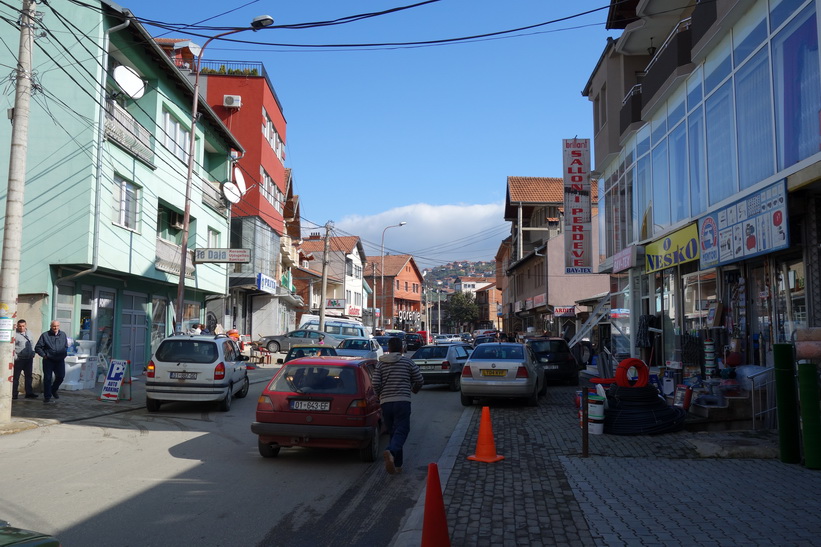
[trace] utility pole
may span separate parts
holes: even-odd
[[[325,226],[324,247],[323,253],[322,270],[321,292],[321,296],[319,316],[319,328],[320,332],[324,332],[325,322],[325,317],[328,269],[330,241],[329,238],[330,231],[333,226],[332,222],[328,221]]]
[[[33,26],[35,13],[34,3],[29,0],[23,0],[20,21],[20,34],[14,108],[12,122],[11,141],[2,256],[0,267],[0,343],[0,363],[7,363],[8,374],[3,374],[0,380],[0,423],[8,423],[11,419],[11,396],[13,361],[13,350],[12,335],[17,314],[24,196],[32,77]]]

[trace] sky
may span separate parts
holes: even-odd
[[[213,41],[203,53],[203,60],[242,60],[263,62],[280,100],[287,124],[286,166],[292,169],[305,231],[321,231],[330,220],[334,235],[359,235],[368,255],[379,255],[383,244],[386,254],[411,253],[422,269],[456,261],[492,260],[510,228],[503,215],[507,176],[562,177],[561,141],[565,138],[593,138],[592,103],[581,94],[611,34],[604,28],[608,3],[603,0],[560,2],[553,0],[440,0],[344,24],[298,29],[276,27],[329,20],[413,5],[419,0],[173,0],[118,0],[140,19],[190,25],[198,23],[218,27],[243,27],[258,15],[269,14],[276,20],[273,28],[233,35],[231,39],[253,43]],[[495,33],[541,25],[501,35],[448,44],[349,47],[353,44],[379,44],[436,41]],[[144,23],[154,36],[186,37],[201,45],[219,30],[168,32]],[[548,24],[542,24],[596,9],[593,13]]]

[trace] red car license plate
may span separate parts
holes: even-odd
[[[170,372],[170,379],[190,379],[195,380],[197,377],[197,373],[193,372]]]
[[[296,400],[291,400],[291,409],[296,410],[321,411],[330,411],[330,401],[318,401]]]

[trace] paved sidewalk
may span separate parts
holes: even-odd
[[[438,464],[451,542],[454,546],[497,546],[540,545],[595,546],[764,545],[803,546],[817,545],[821,521],[821,472],[779,462],[777,433],[771,432],[694,433],[684,432],[654,436],[590,435],[588,458],[582,458],[582,438],[574,402],[575,388],[552,385],[536,409],[507,401],[489,404],[497,454],[506,456],[501,462],[488,464],[466,460],[476,452],[481,407],[468,408]],[[402,547],[419,545],[423,522],[425,492],[392,545]]]

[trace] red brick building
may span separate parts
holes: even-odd
[[[365,277],[374,287],[375,298],[370,307],[381,309],[381,324],[383,329],[398,329],[408,331],[421,330],[424,317],[421,304],[424,280],[420,270],[411,255],[387,255],[383,256],[368,256],[365,269]],[[384,277],[384,288],[381,282]],[[381,325],[378,318],[377,326]]]

